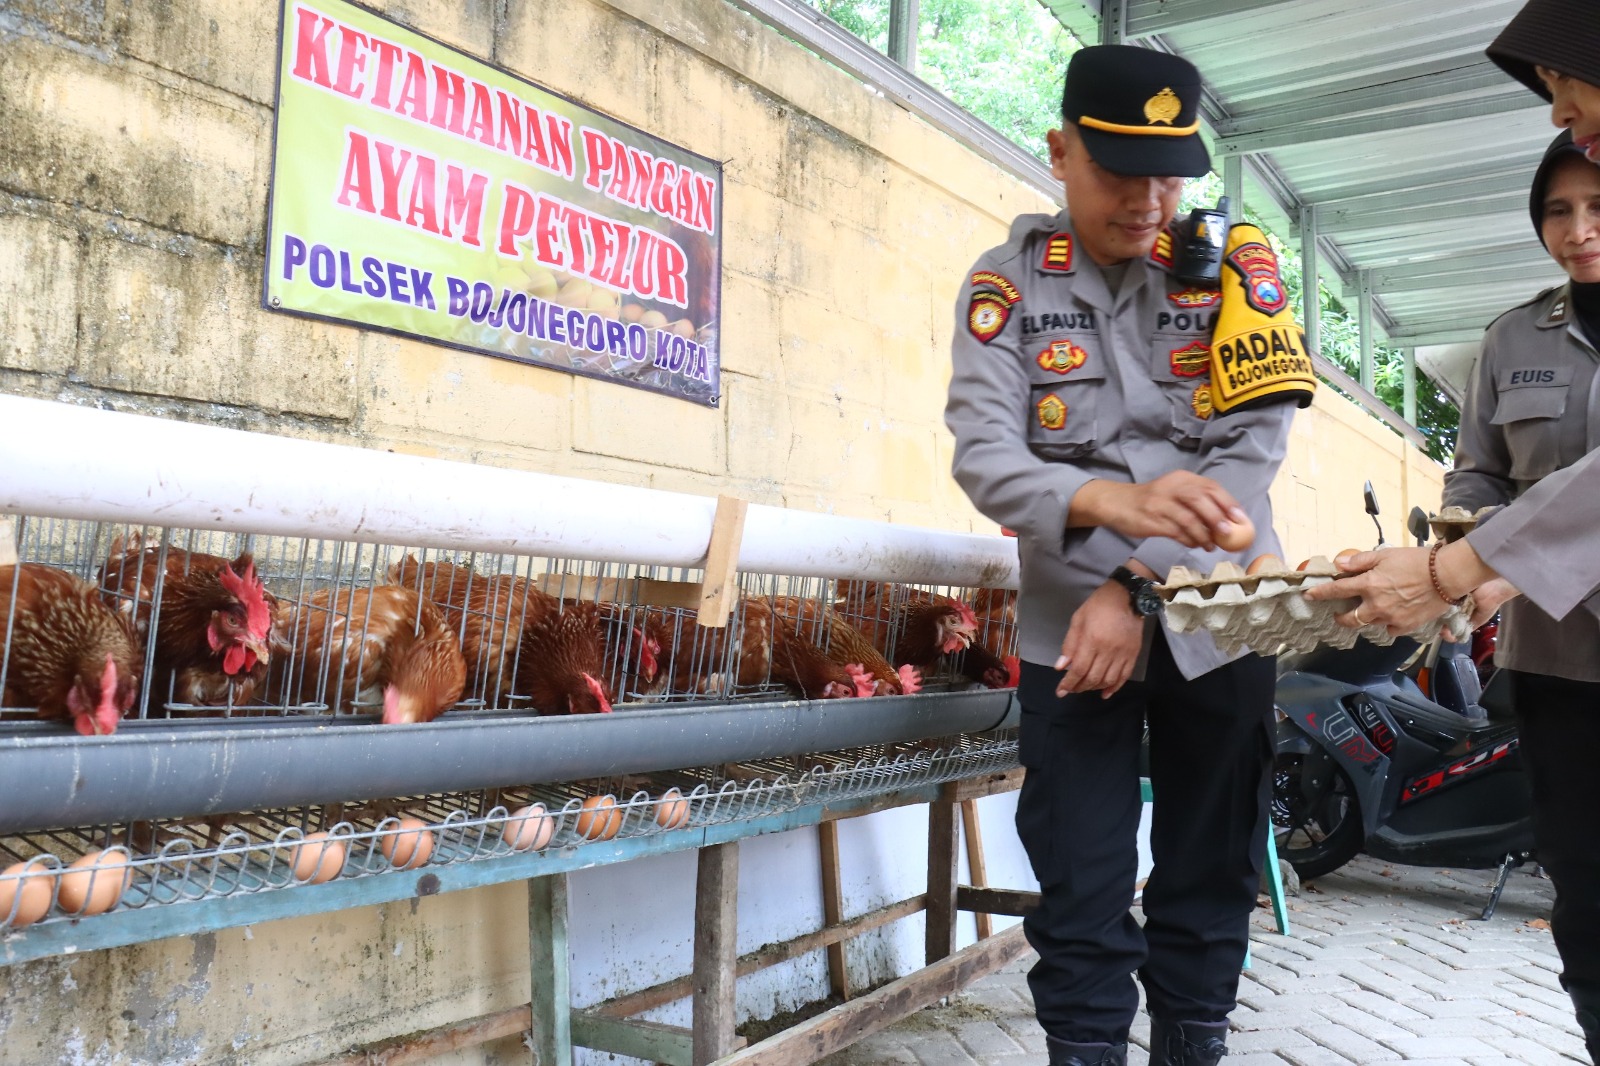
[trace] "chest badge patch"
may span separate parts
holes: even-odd
[[[979,292],[973,296],[969,305],[968,320],[968,328],[972,335],[983,344],[988,344],[1004,329],[1010,313],[1010,307],[1000,295],[990,292]]]
[[[1040,267],[1043,271],[1057,273],[1068,273],[1072,270],[1073,250],[1073,239],[1071,233],[1061,232],[1051,236],[1046,244]]]
[[[1065,426],[1068,412],[1067,406],[1056,394],[1052,393],[1041,399],[1036,406],[1037,414],[1040,425],[1047,430],[1060,430]]]
[[[1065,375],[1087,363],[1087,351],[1069,340],[1059,340],[1053,342],[1037,355],[1036,362],[1042,369],[1061,375]]]
[[[1172,374],[1179,377],[1196,377],[1209,373],[1211,358],[1211,350],[1208,344],[1197,340],[1183,347],[1171,350],[1169,354],[1169,363]]]
[[[1187,309],[1195,309],[1212,307],[1220,303],[1221,295],[1219,291],[1191,288],[1179,292],[1167,294],[1167,299],[1177,307]]]
[[[1240,245],[1227,255],[1226,262],[1241,276],[1246,303],[1263,315],[1276,315],[1287,307],[1288,299],[1286,290],[1280,278],[1277,256],[1266,244],[1252,241]]]
[[[1191,407],[1197,417],[1208,420],[1212,415],[1214,409],[1210,382],[1206,382],[1196,387],[1191,399]]]

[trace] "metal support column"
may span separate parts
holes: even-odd
[[[1415,349],[1409,347],[1403,350],[1403,416],[1408,423],[1416,426],[1417,418],[1417,369]]]
[[[1126,0],[1100,0],[1100,44],[1125,44],[1127,15],[1126,8]]]
[[[919,0],[891,0],[888,36],[888,53],[890,58],[914,74],[916,69],[919,23]]]
[[[1231,155],[1222,159],[1223,194],[1230,201],[1230,223],[1244,220],[1243,156]]]
[[[1321,354],[1320,343],[1320,281],[1318,247],[1318,231],[1315,206],[1307,204],[1301,208],[1299,216],[1299,234],[1302,262],[1302,296],[1301,319],[1308,349],[1312,354]]]
[[[566,873],[532,878],[528,883],[530,956],[532,1041],[534,1066],[572,1066],[570,991],[570,961],[567,931],[568,905]]]
[[[1359,382],[1369,392],[1374,389],[1375,377],[1375,323],[1370,272],[1362,269],[1359,274],[1358,305],[1360,352]]]

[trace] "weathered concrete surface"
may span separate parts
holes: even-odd
[[[1545,1066],[1588,1062],[1569,1002],[1558,986],[1559,962],[1547,924],[1554,893],[1549,881],[1522,870],[1514,874],[1492,922],[1472,921],[1487,900],[1493,873],[1391,867],[1363,857],[1291,899],[1292,936],[1279,936],[1269,910],[1258,910],[1254,920],[1252,968],[1242,975],[1226,1066],[1360,1066],[1391,1062],[1417,1066]],[[1034,1017],[1025,974],[1037,957],[1031,955],[937,1009],[930,1009],[823,1061],[826,1066],[1033,1066],[1044,1061],[1044,1041]],[[1133,1030],[1129,1064],[1147,1065],[1148,1022],[1142,1012]]]

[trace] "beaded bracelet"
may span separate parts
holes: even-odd
[[[1430,550],[1428,562],[1430,578],[1437,595],[1445,602],[1452,606],[1459,607],[1466,601],[1466,595],[1456,600],[1449,597],[1444,588],[1439,576],[1437,564],[1437,555],[1444,545],[1443,542],[1436,542]]]

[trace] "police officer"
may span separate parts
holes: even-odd
[[[1173,254],[1188,234],[1171,228],[1183,178],[1207,173],[1210,161],[1197,133],[1201,80],[1192,65],[1170,54],[1106,45],[1077,51],[1066,74],[1062,129],[1049,132],[1052,172],[1064,184],[1067,211],[1016,218],[1006,243],[984,254],[961,282],[946,421],[955,438],[954,476],[980,511],[1020,535],[1021,762],[1027,769],[1015,819],[1043,896],[1024,926],[1040,958],[1029,979],[1053,1066],[1123,1064],[1137,1003],[1135,971],[1146,989],[1154,1064],[1214,1064],[1222,1057],[1264,855],[1274,662],[1254,654],[1224,654],[1207,635],[1174,636],[1162,626],[1150,582],[1178,563],[1208,571],[1220,561],[1278,552],[1267,492],[1284,454],[1293,407],[1279,402],[1218,414],[1211,346],[1220,297],[1216,286],[1185,284],[1173,275]],[[1150,535],[1127,499],[1174,482],[1223,485],[1260,534],[1232,555]],[[1148,722],[1153,800],[1151,843],[1155,865],[1143,895],[1144,927],[1130,915],[1136,874],[1141,736]],[[1270,250],[1258,241],[1230,260],[1265,309],[1286,304]]]

